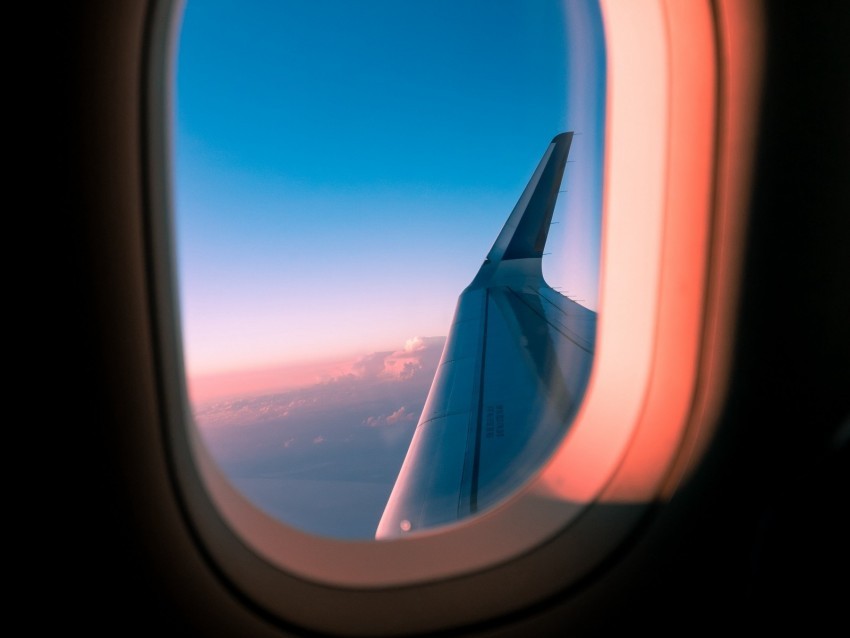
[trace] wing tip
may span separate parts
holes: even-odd
[[[511,213],[487,256],[489,262],[523,258],[541,258],[548,234],[548,226],[552,216],[557,196],[559,185],[563,175],[573,136],[573,131],[565,131],[553,137],[514,209]]]
[[[567,131],[560,133],[551,139],[551,143],[556,144],[571,139],[575,133],[572,131]]]

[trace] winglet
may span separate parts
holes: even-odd
[[[491,263],[505,260],[542,257],[560,185],[574,132],[564,132],[553,138],[524,191],[487,256],[487,261]]]

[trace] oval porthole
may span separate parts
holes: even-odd
[[[405,37],[394,59],[374,58],[395,71],[396,95],[378,91],[374,74],[351,83],[360,65],[352,55],[328,56],[329,33],[348,47],[380,45],[389,17],[414,10],[396,3],[330,12],[313,39],[292,33],[289,70],[316,83],[316,93],[289,91],[293,104],[272,100],[280,85],[249,82],[251,72],[222,52],[274,50],[276,20],[252,18],[223,4],[204,3],[213,30],[194,53],[211,64],[187,80],[184,54],[191,50],[192,4],[179,21],[162,21],[157,37],[173,46],[150,62],[149,99],[152,270],[168,453],[184,516],[218,575],[243,596],[287,624],[346,635],[357,626],[374,635],[391,635],[403,627],[424,633],[473,623],[533,606],[599,572],[658,504],[674,495],[710,441],[730,342],[723,319],[731,312],[742,224],[748,126],[737,114],[750,112],[759,32],[723,24],[751,25],[748,8],[704,3],[626,3],[564,2],[555,39],[530,50],[560,49],[560,68],[528,68],[516,86],[491,81],[500,71],[517,71],[513,53],[527,66],[536,53],[510,49],[519,31],[554,25],[532,17],[496,20],[487,12],[515,9],[428,4],[429,15],[394,24]],[[462,383],[478,390],[476,419],[466,421],[466,440],[507,438],[516,423],[498,399],[528,390],[528,378],[512,387],[510,372],[482,384],[480,349],[503,362],[508,356],[483,338],[465,341],[476,365],[451,365],[463,350],[450,326],[468,322],[521,337],[513,344],[533,378],[545,379],[562,365],[550,338],[534,328],[555,293],[592,311],[598,309],[587,388],[571,423],[565,391],[553,393],[567,418],[526,478],[494,479],[495,492],[485,494],[484,445],[479,448],[477,493],[473,504],[475,448],[454,471],[458,500],[429,521],[409,514],[404,502],[407,451],[441,447],[413,432],[423,413],[445,418]],[[292,388],[281,388],[280,352],[308,352],[353,335],[358,324],[382,339],[392,324],[398,342],[303,362]],[[468,80],[488,95],[477,110],[452,97],[461,87],[459,50],[498,23],[499,46],[479,62],[504,61]],[[301,124],[314,115],[327,127],[320,144],[306,124],[289,135],[311,139],[281,171],[286,109],[301,105]],[[427,67],[430,54],[452,60],[442,94],[406,80]],[[311,429],[326,408],[352,418],[349,440]],[[429,324],[383,323],[388,316],[426,321],[436,308],[422,301],[439,291],[442,332]],[[420,405],[381,393],[401,381],[420,382]],[[398,110],[378,118],[379,107],[412,95],[423,98],[402,122]],[[312,455],[344,448],[343,466],[316,455],[280,464],[298,443]],[[523,99],[536,80],[555,88],[556,101]],[[445,129],[418,125],[433,115],[455,114],[463,124]],[[268,356],[266,368],[250,373],[235,363],[253,353]],[[203,352],[205,342],[234,357],[218,370]],[[451,23],[443,35],[420,40],[435,14]],[[306,99],[345,86],[350,94],[308,108]],[[484,606],[456,605],[470,589],[489,592]],[[354,444],[356,434],[380,439],[387,456]],[[378,121],[398,133],[388,140],[361,134]],[[587,344],[589,332],[560,326],[572,345]],[[281,60],[264,54],[259,68],[274,80]],[[529,280],[548,282],[550,299],[522,288]],[[250,303],[269,311],[271,318],[246,323]],[[556,198],[545,239],[549,197],[538,207],[538,186]],[[354,313],[353,299],[391,300]],[[283,323],[301,314],[310,318],[304,332]],[[336,485],[349,495],[334,502],[320,492]],[[247,112],[236,108],[242,93],[258,98]],[[281,428],[293,414],[304,431],[292,434]],[[526,229],[526,210],[537,210],[537,233]],[[465,27],[463,42],[450,40],[455,19]],[[307,488],[301,512],[286,499],[303,498],[291,486]],[[190,109],[189,79],[203,89]],[[213,144],[204,129],[231,131]],[[312,52],[325,66],[306,74]],[[356,177],[383,166],[365,186]],[[343,515],[362,504],[360,523]],[[246,135],[235,135],[232,120],[248,126]],[[322,393],[331,386],[344,390],[335,400]],[[431,181],[447,171],[462,181]],[[300,6],[290,25],[314,10]],[[426,591],[441,614],[420,602]],[[369,467],[368,479],[347,469]],[[326,374],[303,384],[310,370]],[[295,339],[282,346],[271,333]],[[406,45],[420,57],[402,59]],[[559,115],[543,116],[548,103]]]

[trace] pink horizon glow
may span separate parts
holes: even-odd
[[[377,352],[359,353],[341,357],[320,359],[295,363],[238,368],[220,372],[187,374],[188,394],[191,403],[195,405],[209,401],[253,396],[302,388],[336,379],[348,375],[360,377],[370,375],[386,378],[402,379],[410,373],[411,368],[421,367],[420,354],[439,343],[441,349],[445,337],[416,337],[406,340],[403,347],[395,349],[391,348]]]

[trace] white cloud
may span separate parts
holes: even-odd
[[[357,415],[357,420],[370,427],[384,426],[402,422],[415,421],[416,415],[409,408],[389,414],[392,403],[415,407],[418,401],[415,397],[422,393],[423,401],[435,373],[446,337],[417,337],[407,339],[402,349],[376,352],[360,358],[347,367],[335,362],[333,375],[314,384],[285,391],[196,404],[193,411],[196,423],[204,430],[218,429],[236,426],[249,426],[287,422],[293,425],[344,405],[351,406],[377,400],[385,404],[379,409],[386,410],[383,415],[369,417],[363,420],[362,413]],[[384,402],[388,399],[393,402],[388,405]]]
[[[379,376],[386,379],[406,380],[411,379],[421,371],[425,371],[432,375],[441,354],[446,337],[421,337],[417,336],[407,340],[403,349],[388,354],[384,358],[384,364]]]
[[[412,421],[415,417],[414,413],[407,412],[405,407],[402,406],[386,418],[387,424],[394,424],[399,422],[408,421]]]
[[[299,397],[292,399],[291,393],[286,393],[209,403],[195,409],[194,416],[199,426],[207,428],[238,425],[243,426],[252,425],[290,417],[293,413],[317,404],[317,397]]]
[[[417,413],[408,409],[407,407],[403,406],[388,415],[369,416],[362,422],[369,427],[378,427],[386,425],[394,425],[398,423],[411,422],[415,422],[417,418]]]
[[[441,349],[445,341],[445,337],[425,337],[417,336],[405,341],[404,352],[413,352],[425,350],[425,349],[438,347]]]

